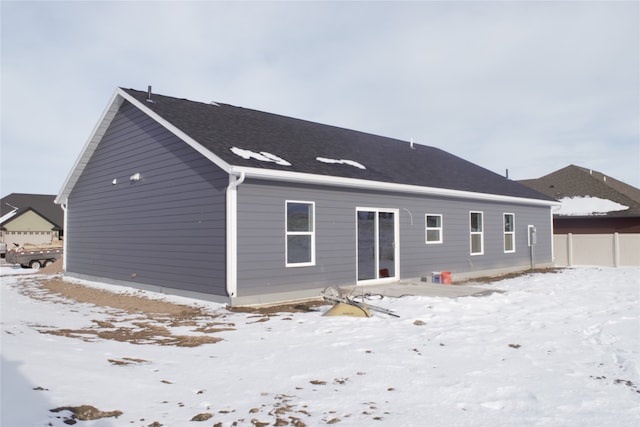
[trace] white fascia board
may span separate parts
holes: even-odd
[[[229,174],[230,165],[226,162],[175,126],[150,109],[143,103],[131,96],[126,92],[120,89],[118,89],[121,96],[138,108],[150,117],[190,146],[216,165]]]
[[[12,217],[17,213],[18,209],[14,209],[6,214],[4,216],[0,217],[0,224],[4,224],[5,220],[6,221]]]
[[[266,179],[280,181],[321,185],[329,185],[361,189],[387,191],[461,198],[466,198],[480,200],[546,206],[557,206],[559,202],[485,193],[413,185],[382,182],[358,179],[285,171],[255,168],[232,166],[228,173],[237,174],[244,173],[247,178]]]
[[[122,98],[120,98],[117,89],[112,96],[110,101],[99,119],[75,162],[54,202],[57,204],[65,204],[72,189],[75,185],[81,174],[95,150],[99,142],[102,138],[122,103]]]
[[[140,102],[122,89],[117,88],[110,101],[96,125],[64,183],[62,188],[59,193],[54,202],[58,204],[65,204],[70,193],[97,147],[124,100],[128,101],[143,112],[186,143],[226,172],[229,172],[229,165],[217,156],[176,127],[148,108],[145,104]]]

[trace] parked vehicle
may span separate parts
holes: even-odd
[[[12,264],[18,264],[25,268],[30,268],[37,269],[52,264],[63,255],[63,246],[48,245],[34,246],[23,245],[25,246],[10,250],[6,254],[6,262]]]

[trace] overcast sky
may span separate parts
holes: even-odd
[[[511,179],[537,178],[571,164],[594,169],[640,188],[640,2],[124,2],[13,2],[1,1],[1,196],[14,192],[57,194],[117,86],[144,90],[151,84],[155,93],[205,102],[216,101],[435,146],[503,175],[508,168]]]

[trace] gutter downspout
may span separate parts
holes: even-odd
[[[230,299],[237,297],[237,187],[243,183],[245,179],[245,173],[240,171],[239,175],[229,174],[229,184],[226,193],[226,285],[226,291]]]
[[[65,203],[61,203],[60,205],[64,212],[63,219],[63,230],[65,234],[63,237],[63,269],[66,274],[67,268],[67,235],[66,237],[67,231],[67,206],[68,200],[66,200]]]

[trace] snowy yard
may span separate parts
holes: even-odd
[[[270,314],[229,312],[222,305],[85,282],[64,280],[3,267],[1,292],[2,324],[2,368],[1,425],[9,427],[60,426],[75,423],[80,426],[381,426],[590,426],[633,427],[640,425],[640,268],[574,268],[555,273],[527,275],[480,286],[502,291],[479,297],[441,298],[411,296],[370,300],[372,304],[397,311],[399,319],[376,312],[373,318],[322,317],[328,306],[305,312]],[[103,412],[100,419],[84,421],[69,409],[88,404]],[[95,292],[109,290],[113,303],[96,305],[84,289]],[[157,304],[145,309],[141,297]]]

